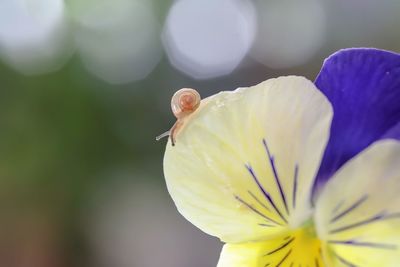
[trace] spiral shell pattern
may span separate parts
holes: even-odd
[[[173,95],[171,102],[171,106],[174,116],[179,119],[193,112],[199,107],[201,100],[200,94],[195,90],[190,88],[183,88],[179,90]]]

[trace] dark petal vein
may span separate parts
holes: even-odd
[[[268,158],[273,172],[274,177],[278,187],[282,200],[286,211],[288,215],[289,213],[288,206],[286,201],[286,197],[281,184],[280,181],[278,173],[276,169],[276,168],[273,155],[270,152],[267,143],[265,139],[263,139],[263,144],[265,149],[267,153]]]
[[[270,211],[270,209],[261,201],[249,190],[248,191],[249,195],[257,202],[263,207],[267,210]]]
[[[294,176],[293,187],[292,200],[292,204],[294,210],[296,206],[297,185],[298,183],[298,166],[296,163],[295,167]]]
[[[282,263],[288,258],[292,251],[292,249],[290,249],[285,255],[282,259],[276,266],[277,267],[281,266]]]
[[[359,242],[351,240],[344,240],[346,241],[338,240],[329,240],[328,243],[332,244],[345,245],[356,246],[373,248],[384,249],[394,250],[397,249],[397,246],[392,244],[388,244],[369,242]]]
[[[259,211],[251,205],[238,196],[236,195],[235,194],[235,199],[237,200],[254,212],[262,217],[267,220],[278,225],[282,225],[281,224]]]
[[[285,218],[277,207],[272,198],[269,194],[264,188],[259,181],[250,164],[245,164],[246,168],[256,183],[258,187],[266,198],[277,213],[282,220],[286,223],[288,223],[287,222],[286,218]]]
[[[275,227],[275,225],[266,224],[262,223],[257,224],[260,226],[267,227]]]
[[[264,255],[265,256],[267,256],[277,252],[288,246],[291,242],[293,242],[295,238],[293,236],[290,240],[283,244],[279,247],[271,251]]]
[[[362,204],[369,198],[367,197],[369,196],[365,195],[362,197],[352,205],[348,208],[341,212],[330,220],[330,223],[332,223],[338,220],[343,217],[349,213],[354,210]]]
[[[398,219],[400,218],[400,214],[393,214],[385,215],[383,212],[375,216],[365,220],[352,224],[341,227],[331,230],[330,231],[331,235],[332,234],[344,231],[358,227],[359,227],[372,223],[376,222],[382,220],[380,221],[391,219]]]
[[[344,203],[344,200],[341,200],[335,207],[332,211],[331,213],[334,214],[339,210]]]
[[[319,266],[319,262],[318,258],[315,258],[315,267],[319,267],[320,265]]]

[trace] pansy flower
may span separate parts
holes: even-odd
[[[400,266],[400,141],[400,55],[391,52],[374,49],[347,49],[335,53],[326,60],[315,82],[296,76],[281,77],[263,82],[255,86],[217,94],[202,100],[199,108],[188,117],[176,136],[176,145],[167,144],[164,160],[164,171],[168,189],[178,209],[183,216],[203,231],[219,238],[225,243],[217,267],[256,267],[279,266],[283,267],[362,266]]]

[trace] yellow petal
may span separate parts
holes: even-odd
[[[250,88],[242,88],[232,92],[222,92],[202,101],[200,108],[186,121],[176,138],[176,146],[167,145],[164,161],[164,171],[169,192],[182,215],[202,230],[227,242],[240,242],[263,239],[281,233],[291,227],[298,227],[309,215],[309,204],[311,187],[323,153],[328,137],[332,113],[330,104],[311,82],[302,77],[291,76],[272,79]]]
[[[303,229],[294,231],[268,241],[253,243],[229,244],[224,245],[217,267],[268,267],[266,266],[291,267],[305,266],[322,267],[327,266],[324,262],[321,245],[320,241],[313,236],[311,236]]]
[[[387,267],[399,266],[400,258],[400,142],[392,140],[386,140],[375,143],[341,168],[335,176],[327,183],[318,200],[315,213],[318,235],[327,242],[331,260],[337,266],[363,266],[370,267],[383,266]]]

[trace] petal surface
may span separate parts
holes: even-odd
[[[333,105],[334,113],[330,138],[317,179],[320,185],[326,181],[339,168],[348,160],[364,149],[373,142],[379,139],[397,123],[400,122],[400,55],[395,53],[381,50],[364,48],[342,50],[334,54],[325,60],[324,64],[315,82],[316,86],[324,93]],[[400,134],[396,137],[400,139]]]
[[[371,267],[380,266],[391,267],[398,266],[400,259],[400,142],[393,140],[383,140],[375,143],[348,162],[328,181],[317,202],[315,214],[318,236],[326,242],[331,260],[335,266],[362,266]]]
[[[231,92],[222,92],[204,100],[198,110],[187,119],[184,126],[176,136],[176,145],[172,146],[168,143],[164,159],[164,171],[168,190],[181,214],[200,229],[227,242],[241,242],[264,239],[284,232],[291,227],[296,227],[310,216],[310,191],[327,141],[332,114],[332,110],[330,104],[311,82],[302,77],[289,76],[269,80],[250,88],[241,88]]]
[[[256,267],[277,266],[284,267],[305,266],[322,267],[326,266],[324,263],[321,244],[319,240],[309,237],[305,231],[298,230],[267,241],[254,243],[228,244],[224,245],[217,267]]]

